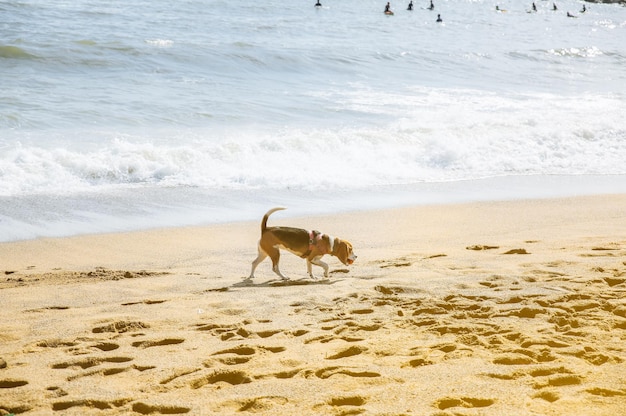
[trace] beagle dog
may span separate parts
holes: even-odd
[[[267,257],[271,258],[274,272],[283,280],[288,279],[279,270],[280,249],[287,250],[300,257],[306,259],[308,275],[315,280],[312,270],[312,264],[322,267],[324,271],[324,277],[328,277],[329,265],[321,261],[321,257],[327,254],[337,257],[345,266],[353,263],[357,257],[354,253],[350,242],[315,231],[309,231],[304,229],[288,227],[267,227],[267,220],[271,214],[284,208],[278,207],[270,210],[264,215],[261,225],[261,236],[258,246],[258,256],[252,263],[251,273],[248,279],[254,278],[254,273],[257,266]]]

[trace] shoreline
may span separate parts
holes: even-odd
[[[626,296],[626,241],[620,224],[626,224],[626,194],[569,198],[422,206],[295,218],[274,213],[269,224],[318,229],[353,242],[358,259],[349,269],[330,257],[330,279],[308,280],[303,260],[286,252],[281,258],[281,270],[292,280],[278,281],[267,260],[258,267],[254,282],[243,281],[256,254],[260,218],[252,222],[27,241],[0,244],[0,289],[3,299],[0,322],[0,383],[3,392],[0,413],[38,414],[64,410],[64,414],[254,414],[409,414],[558,415],[581,414],[604,416],[619,413],[626,403]]]
[[[154,253],[151,243],[161,240],[176,240],[180,246],[174,251],[188,250],[195,253],[204,250],[235,250],[248,249],[255,257],[259,223],[265,210],[257,211],[257,219],[198,225],[163,227],[117,232],[108,232],[60,237],[47,237],[16,241],[0,242],[0,262],[7,272],[33,270],[39,267],[31,260],[33,250],[39,258],[46,259],[44,269],[49,271],[54,269],[55,260],[58,264],[69,261],[75,267],[82,269],[99,266],[91,264],[90,256],[83,256],[83,253],[95,254],[101,249],[106,257],[114,260],[101,263],[111,266],[117,261],[125,263],[124,259],[135,258],[134,268],[171,268],[163,254],[169,249],[163,248]],[[484,208],[496,208],[500,213],[508,207],[531,206],[548,206],[551,212],[566,210],[574,215],[579,203],[594,205],[596,200],[613,200],[619,205],[624,203],[626,194],[613,194],[521,199],[514,199],[405,205],[389,208],[376,208],[342,211],[333,214],[325,212],[304,216],[297,210],[287,209],[272,217],[270,223],[315,228],[327,223],[331,229],[355,229],[359,231],[352,239],[367,238],[362,236],[363,228],[359,222],[374,226],[369,220],[372,216],[386,219],[397,216],[410,224],[412,212],[425,212],[438,218],[440,211],[450,218],[457,211],[474,211],[480,216]],[[212,234],[220,234],[226,230],[232,230],[233,241],[221,248],[224,241],[212,241]],[[436,234],[437,224],[428,223],[422,225]],[[70,256],[75,248],[80,248],[81,256]],[[136,244],[137,241],[148,241],[142,247]],[[392,222],[396,227],[399,220]],[[384,234],[384,230],[379,230],[380,235]],[[401,227],[395,231],[402,233]],[[139,261],[142,257],[149,260]],[[532,218],[524,219],[533,222]],[[333,231],[338,236],[339,231]]]
[[[498,201],[516,201],[610,194],[626,194],[626,175],[549,175],[507,176],[444,182],[373,186],[367,189],[338,189],[321,192],[314,189],[298,190],[206,190],[194,188],[145,188],[118,190],[111,194],[84,194],[65,197],[47,196],[8,198],[0,211],[0,242],[28,241],[33,239],[154,230],[181,227],[200,227],[238,222],[255,221],[271,206],[285,206],[289,208],[283,215],[290,218],[408,207]]]

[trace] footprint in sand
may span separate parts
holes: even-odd
[[[62,362],[61,363],[53,364],[50,368],[57,369],[77,368],[85,369],[93,367],[100,365],[104,363],[119,363],[128,362],[133,360],[133,358],[119,356],[121,357],[92,357],[84,358],[79,360]]]
[[[204,331],[208,332],[212,335],[218,337],[223,341],[229,340],[235,338],[244,339],[249,337],[250,333],[242,325],[244,324],[233,324],[229,325],[225,324],[212,324],[214,323],[206,324],[203,323],[194,325],[197,331],[205,332]]]
[[[139,321],[116,321],[111,323],[93,328],[92,331],[94,333],[116,333],[135,332],[150,328],[149,325]]]
[[[374,313],[374,310],[370,308],[363,308],[361,309],[355,309],[351,311],[351,314],[355,314],[359,315],[364,314],[369,314]]]
[[[411,360],[405,365],[402,367],[413,367],[413,368],[431,365],[435,364],[435,362],[430,360],[426,358],[417,358],[412,360]]]
[[[501,248],[499,246],[481,245],[474,245],[466,247],[467,250],[477,251],[492,250]]]
[[[531,397],[542,399],[550,403],[552,403],[560,399],[560,395],[557,392],[553,391],[541,391]]]
[[[564,374],[569,375],[573,373],[564,367],[560,367],[553,367],[534,369],[527,373],[531,376],[535,378],[540,377],[547,377]]]
[[[582,384],[583,380],[582,378],[576,375],[557,375],[559,376],[550,377],[545,381],[540,381],[536,383],[533,387],[536,389],[542,389],[546,387],[561,387],[566,386],[577,385]]]
[[[184,414],[190,412],[191,408],[180,406],[151,405],[141,402],[133,403],[132,410],[137,413],[146,415],[151,414]]]
[[[349,396],[338,396],[332,397],[323,403],[318,404],[313,407],[317,414],[329,414],[352,415],[364,414],[365,409],[358,407],[365,405],[369,401],[367,397],[359,395],[353,395]]]
[[[231,354],[242,355],[246,356],[255,354],[257,351],[254,347],[243,345],[237,347],[229,349],[219,351],[212,354],[212,355]]]
[[[366,347],[358,346],[352,346],[348,348],[326,357],[326,359],[331,360],[335,360],[349,357],[358,355],[368,350],[367,349]]]
[[[196,379],[190,382],[190,388],[197,389],[209,384],[226,383],[232,385],[248,384],[252,382],[252,380],[245,372],[241,371],[217,370],[210,374]]]
[[[48,397],[59,398],[64,397],[68,395],[66,391],[61,388],[57,386],[46,387],[46,391],[50,392],[51,396]]]
[[[366,339],[361,337],[347,336],[323,335],[319,336],[308,339],[303,342],[305,344],[310,344],[315,342],[319,342],[323,344],[338,340],[344,341],[349,343],[356,342],[360,342]]]
[[[262,413],[268,411],[277,405],[283,405],[287,403],[288,399],[284,397],[280,396],[264,396],[262,397],[256,397],[252,399],[238,402],[236,406],[238,412],[245,412]]]
[[[417,293],[418,289],[413,288],[409,287],[397,286],[387,286],[379,285],[374,287],[374,290],[384,295],[391,295],[408,294]]]
[[[133,369],[133,367],[116,367],[114,368],[110,368],[93,370],[78,374],[67,377],[67,381],[71,381],[86,377],[95,376],[95,375],[102,376],[109,376],[119,374]]]
[[[593,395],[605,397],[626,396],[626,389],[620,390],[609,389],[603,388],[596,387],[588,389],[587,388],[586,392]]]
[[[505,252],[502,254],[509,255],[516,254],[520,255],[524,255],[531,254],[525,250],[527,249],[521,248],[518,249],[512,249]]]
[[[159,304],[167,302],[166,300],[142,300],[144,301],[130,302],[120,304],[123,306],[128,306],[144,304],[148,305]]]
[[[36,344],[38,347],[49,348],[73,347],[78,345],[78,343],[73,341],[68,341],[57,339],[53,339],[49,340],[46,340],[40,341]]]
[[[626,278],[624,277],[605,277],[604,280],[610,287],[612,287],[624,284],[626,282]]]
[[[23,380],[7,379],[3,379],[5,380],[0,380],[0,389],[9,389],[21,387],[26,385],[29,384],[28,381]]]
[[[254,331],[244,328],[253,323],[250,321],[245,321],[240,324],[223,325],[221,324],[195,324],[195,330],[200,331],[206,331],[219,338],[223,341],[236,339],[269,338],[275,335],[283,333],[289,336],[302,336],[310,331],[304,330],[298,330],[294,331],[279,329],[271,329],[256,331]],[[271,321],[266,322],[258,321],[260,323],[271,323]]]
[[[110,401],[98,400],[90,400],[84,399],[82,400],[64,401],[53,403],[52,407],[53,411],[62,411],[77,407],[84,407],[92,409],[105,410],[109,410],[121,407],[128,403],[130,399],[122,399]]]
[[[257,414],[265,414],[277,406],[282,406],[288,403],[289,401],[286,397],[280,396],[259,396],[248,399],[234,400],[230,400],[222,403],[220,407],[232,409],[236,412],[239,413],[245,412]],[[219,412],[223,414],[227,412]]]
[[[186,340],[179,338],[168,338],[160,340],[150,340],[133,342],[131,345],[137,348],[148,348],[162,346],[166,346],[179,344],[184,342]]]
[[[543,308],[524,307],[518,310],[513,310],[503,315],[504,316],[513,316],[521,318],[533,319],[538,315],[547,313],[547,310]]]
[[[237,365],[244,364],[250,361],[257,352],[256,348],[249,346],[239,346],[234,348],[233,348],[216,352],[211,355],[216,356],[221,356],[216,359],[220,362],[226,365]]]
[[[273,353],[279,353],[285,351],[287,348],[280,346],[275,347],[265,346],[257,346],[253,347],[248,345],[242,345],[232,348],[218,351],[212,354],[214,356],[218,356],[217,360],[222,363],[228,365],[236,365],[248,363],[256,354],[261,354],[265,351]],[[204,364],[210,366],[210,360]]]
[[[164,385],[168,384],[177,379],[188,375],[193,374],[199,371],[201,371],[201,368],[194,368],[192,369],[181,369],[177,370],[172,374],[166,378],[160,381],[159,384]]]
[[[54,310],[60,310],[58,311],[68,310],[71,308],[67,306],[50,306],[48,307],[38,308],[34,309],[26,310],[26,312],[44,312]]]
[[[481,408],[490,406],[494,404],[496,400],[488,399],[473,398],[465,397],[460,398],[442,398],[435,402],[435,406],[441,410],[445,410],[451,408],[457,407],[470,408]]]
[[[339,367],[328,367],[317,370],[313,372],[305,372],[305,377],[307,373],[308,375],[312,374],[321,379],[327,379],[333,376],[338,375],[344,375],[356,378],[374,378],[382,376],[379,373],[370,371],[358,371],[354,369],[345,367]]]
[[[251,356],[228,356],[224,357],[220,357],[216,360],[222,363],[222,364],[229,365],[239,365],[244,364],[250,361],[253,357]],[[210,361],[206,361],[205,364],[206,366],[210,366]]]
[[[404,267],[408,267],[412,265],[412,261],[409,258],[405,257],[399,257],[399,258],[387,260],[377,260],[372,263],[379,264],[379,268]]]
[[[341,396],[339,397],[335,397],[329,400],[328,404],[332,406],[361,406],[367,402],[366,398],[362,396]]]
[[[119,348],[119,345],[115,343],[107,342],[102,342],[97,344],[93,345],[93,348],[95,348],[105,352],[111,351],[115,350]]]

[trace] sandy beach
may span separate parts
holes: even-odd
[[[348,213],[319,217],[289,218],[278,213],[270,217],[270,225],[289,225],[318,230],[353,242],[358,259],[349,269],[329,256],[330,279],[307,279],[304,261],[285,252],[280,267],[290,280],[281,282],[272,272],[269,260],[259,265],[254,282],[245,282],[255,255],[261,216],[258,222],[0,243],[0,414],[156,414],[225,415],[231,414],[304,415],[619,415],[626,410],[626,194],[562,199],[492,202]]]

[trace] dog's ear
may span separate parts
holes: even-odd
[[[337,256],[340,261],[344,264],[348,265],[348,258],[350,254],[351,248],[348,243],[342,240],[339,240],[338,245]]]

